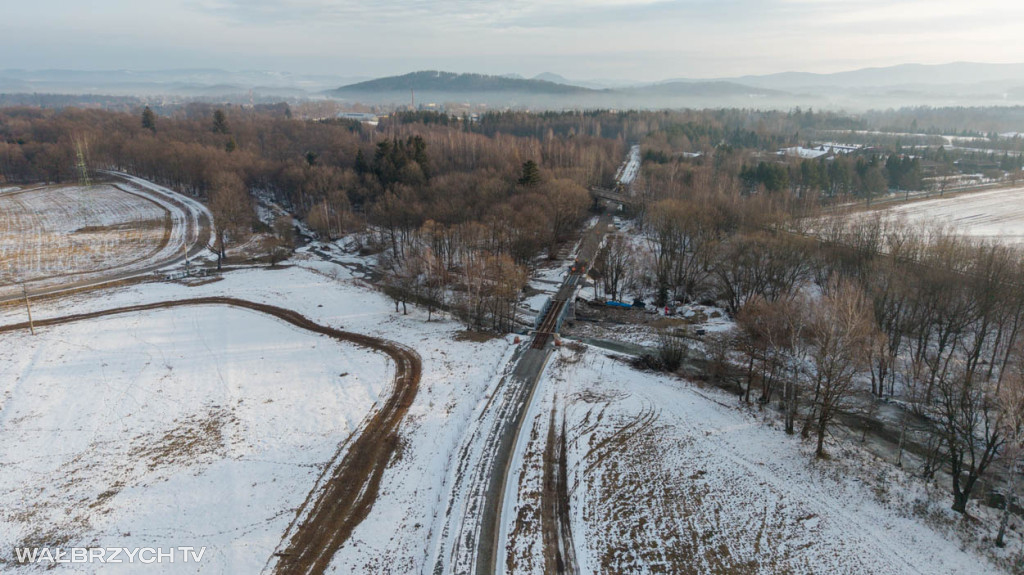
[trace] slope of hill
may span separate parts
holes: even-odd
[[[592,90],[576,86],[572,86],[536,79],[525,79],[477,74],[461,74],[438,71],[420,71],[398,76],[381,78],[341,87],[327,93],[335,95],[417,91],[453,94],[468,93],[493,93],[498,92],[536,94],[575,94],[592,92]]]

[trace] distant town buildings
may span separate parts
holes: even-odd
[[[838,154],[846,154],[858,151],[863,147],[859,145],[853,145],[828,142],[824,143],[815,143],[812,148],[807,148],[799,146],[780,149],[777,154],[781,156],[794,157],[798,157],[804,159],[816,159],[825,156],[834,156]]]
[[[377,114],[372,113],[350,112],[341,112],[336,116],[340,119],[344,119],[357,121],[372,124],[378,123],[379,119]]]

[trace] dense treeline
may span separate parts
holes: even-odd
[[[992,133],[1016,132],[1024,122],[1024,106],[958,107],[938,107],[920,106],[881,111],[870,111],[862,115],[865,121],[872,129],[899,132],[968,136],[985,136]]]
[[[881,218],[832,217],[821,220],[814,234],[825,241],[813,243],[814,251],[806,253],[806,277],[827,293],[830,278],[842,278],[866,303],[862,315],[877,332],[861,345],[859,372],[869,378],[870,391],[877,396],[897,396],[910,405],[910,410],[929,416],[937,426],[922,473],[930,476],[943,466],[950,472],[954,511],[964,512],[973,490],[1008,440],[1008,425],[1020,416],[1019,409],[999,399],[1021,383],[1024,343],[1020,334],[1024,319],[1024,303],[1018,287],[1024,283],[1024,260],[1019,250],[1001,244],[971,240],[945,230],[924,229]],[[794,354],[792,345],[775,342],[769,356]]]
[[[844,200],[877,198],[889,192],[931,190],[941,192],[957,183],[957,176],[982,177],[998,180],[1008,174],[1011,180],[1021,180],[1024,157],[1003,152],[980,152],[960,149],[922,148],[867,149],[854,153],[829,155],[813,159],[758,153],[754,150],[721,145],[700,156],[672,154],[654,148],[644,150],[643,187],[656,196],[684,191],[709,177],[728,180],[727,185],[737,187],[747,194],[768,193],[789,193],[814,198],[825,203]]]
[[[69,109],[58,112],[34,109],[0,110],[0,181],[12,183],[77,181],[76,154],[82,149],[90,167],[124,170],[208,200],[220,225],[215,247],[223,256],[226,243],[245,238],[254,225],[253,196],[271,197],[327,238],[368,223],[390,269],[390,284],[409,284],[408,272],[434,257],[441,265],[442,290],[432,298],[436,303],[464,309],[473,326],[507,329],[511,324],[511,310],[525,281],[525,267],[569,237],[591,203],[586,185],[609,185],[625,151],[621,140],[572,133],[541,138],[489,131],[457,122],[446,122],[427,114],[406,114],[384,119],[377,127],[345,121],[302,121],[293,119],[287,106],[221,109],[195,104],[158,114],[148,108],[131,114]],[[534,175],[522,183],[524,165],[534,166]],[[473,301],[455,301],[454,295],[473,294]],[[501,304],[480,302],[500,293]],[[391,293],[411,294],[414,285]]]
[[[742,398],[765,405],[778,404],[788,432],[816,438],[816,453],[822,455],[831,424],[842,412],[869,412],[883,398],[897,399],[904,408],[901,436],[915,414],[933,421],[932,436],[924,442],[920,474],[930,478],[943,469],[948,475],[954,510],[964,513],[972,496],[977,496],[985,474],[1001,455],[1008,469],[1016,465],[1017,440],[1024,415],[1021,402],[1011,400],[1024,392],[1024,253],[1012,246],[969,239],[948,230],[917,227],[876,215],[846,213],[824,217],[793,192],[748,195],[736,187],[708,185],[715,180],[698,176],[708,165],[699,165],[692,183],[647,205],[643,218],[645,245],[611,242],[596,264],[605,292],[616,298],[639,296],[664,306],[672,301],[713,303],[723,307],[736,318],[741,330],[724,345],[743,353],[746,375]]]
[[[823,454],[830,427],[843,412],[870,412],[884,397],[904,405],[903,436],[910,417],[922,416],[933,422],[932,435],[916,448],[924,477],[945,471],[955,511],[964,512],[970,498],[998,486],[983,479],[1001,456],[1007,469],[1016,465],[1024,402],[1012,400],[1024,394],[1024,303],[1018,286],[1024,285],[1024,257],[1019,250],[998,244],[972,241],[947,230],[919,228],[867,215],[822,217],[818,208],[830,196],[877,196],[889,189],[919,189],[925,185],[925,165],[934,178],[952,172],[956,161],[971,160],[970,152],[941,148],[873,150],[825,159],[786,158],[755,149],[709,141],[729,134],[709,120],[651,132],[644,141],[645,150],[665,154],[664,160],[648,155],[636,188],[642,199],[637,209],[645,233],[643,244],[611,241],[595,264],[604,292],[619,300],[637,296],[663,306],[673,301],[714,303],[723,307],[739,322],[739,334],[725,344],[745,356],[744,400],[779,405],[788,432],[815,438],[816,453]],[[1018,166],[1006,155],[1006,168]]]

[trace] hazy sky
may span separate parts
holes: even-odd
[[[147,69],[209,67],[322,73],[346,76],[380,76],[425,69],[532,75],[549,70],[575,79],[606,78],[653,80],[674,77],[716,77],[792,70],[826,72],[910,62],[939,63],[954,61],[1024,62],[1024,3],[1017,0],[384,0],[0,0],[0,68]]]

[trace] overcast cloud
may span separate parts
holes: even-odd
[[[373,2],[318,0],[41,0],[33,2],[4,0],[0,16],[0,68],[130,69],[209,68],[274,70],[354,76],[380,76],[425,69],[532,75],[549,70],[573,78],[620,78],[626,80],[654,80],[672,77],[719,77],[793,70],[827,72],[911,62],[942,63],[953,61],[1024,62],[1024,43],[1020,39],[1020,23],[1024,21],[1024,3],[1005,0],[764,0],[439,0],[389,0]]]

